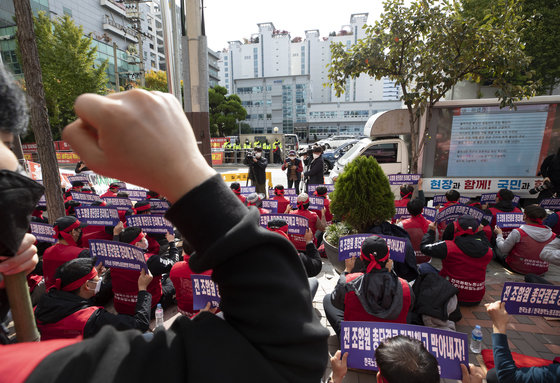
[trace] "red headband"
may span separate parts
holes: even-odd
[[[322,194],[318,194],[320,193],[316,190],[314,193],[314,195],[318,196],[319,197],[323,197],[328,193],[326,192]]]
[[[267,229],[270,231],[275,232],[285,237],[285,238],[289,240],[289,238],[287,234],[288,229],[288,225],[286,225],[279,228],[271,228],[267,227]]]
[[[139,212],[141,212],[152,209],[150,204],[146,204],[146,205],[138,207],[139,208],[133,208],[134,213],[137,214]]]
[[[146,235],[146,234],[141,231],[139,235],[133,240],[129,243],[132,245],[133,245],[137,243],[143,239]]]
[[[61,231],[59,227],[58,226],[54,226],[53,228],[55,232],[54,237],[58,239],[59,234],[68,244],[76,246],[77,244],[69,233],[74,229],[79,228],[81,224],[79,220],[76,220],[75,222],[66,228]]]
[[[382,258],[378,260],[376,260],[373,254],[370,254],[366,255],[361,248],[360,252],[360,256],[362,260],[369,261],[369,263],[366,269],[366,273],[372,272],[370,271],[375,268],[375,269],[380,270],[382,266],[377,262],[384,262],[388,260],[390,255],[390,249],[388,248],[387,254]]]
[[[405,199],[406,198],[412,194],[412,192],[407,193],[406,195],[402,195],[401,193],[401,199]]]
[[[236,188],[238,189],[233,189],[232,187],[232,191],[237,194],[240,194],[241,192],[241,187]]]
[[[300,210],[304,210],[304,205],[308,203],[309,203],[309,196],[306,201],[303,201],[297,202],[298,209]]]
[[[276,195],[283,196],[285,194],[285,190],[283,189],[279,189],[275,188],[274,190]]]
[[[72,291],[77,289],[81,286],[86,282],[96,277],[97,275],[97,271],[94,266],[89,274],[88,274],[81,278],[61,288],[61,279],[57,278],[55,281],[54,287],[58,290],[67,291]]]
[[[472,229],[463,229],[458,222],[459,221],[455,221],[454,224],[454,238],[466,234],[472,235],[476,233],[477,229],[478,228]]]

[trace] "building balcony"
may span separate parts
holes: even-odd
[[[122,4],[120,4],[110,0],[100,0],[100,5],[105,7],[121,15],[122,16],[127,17],[127,12],[126,7]]]
[[[125,26],[116,22],[107,15],[105,14],[102,27],[106,30],[116,34],[130,41],[137,43],[138,41],[137,37],[137,32],[133,29]]]

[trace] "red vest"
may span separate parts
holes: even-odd
[[[454,241],[448,240],[445,241],[447,248],[447,254],[446,258],[442,260],[442,269],[439,274],[448,280],[459,289],[458,298],[459,302],[480,302],[485,294],[485,285],[486,267],[491,260],[493,255],[491,247],[482,258],[474,258],[467,255],[456,245]]]
[[[290,203],[290,201],[283,196],[279,196],[275,195],[271,198],[274,200],[278,201],[278,214],[284,214],[287,208],[287,207]]]
[[[428,262],[431,260],[431,257],[424,255],[420,250],[420,246],[423,235],[428,231],[428,226],[430,222],[420,214],[407,219],[402,221],[403,228],[408,232],[416,256],[416,260],[417,264]]]
[[[543,242],[538,242],[530,236],[522,229],[518,228],[517,230],[520,234],[521,237],[519,242],[515,244],[515,245],[506,257],[506,262],[512,270],[522,274],[528,274],[530,273],[540,275],[548,271],[549,263],[540,259],[540,254],[543,248],[550,242],[555,239],[556,235],[552,234],[548,240]]]
[[[114,309],[120,314],[135,315],[135,310],[137,302],[138,292],[138,278],[141,272],[117,268],[111,268],[112,290],[114,294]],[[147,291],[152,295],[151,308],[155,307],[160,300],[162,295],[161,275],[155,276],[147,287]],[[152,253],[146,253],[145,256],[146,261],[154,254]]]
[[[79,336],[83,336],[84,329],[87,322],[93,313],[103,307],[91,306],[80,310],[79,310],[55,323],[48,323],[48,324],[37,321],[38,328],[41,334],[41,341],[47,340],[65,338],[74,338]]]
[[[78,256],[84,249],[76,246],[68,245],[58,243],[46,249],[43,256],[43,273],[45,281],[45,286],[47,290],[54,285],[54,277],[57,268],[63,264],[78,257]]]
[[[82,232],[81,245],[85,247],[89,247],[89,240],[106,240],[113,241],[113,235],[106,232],[105,230],[105,226],[89,225],[91,226],[83,227]]]
[[[148,242],[148,246],[147,253],[154,254],[159,254],[160,249],[160,245],[159,242],[150,235],[148,234],[146,237],[146,238]]]
[[[404,199],[396,200],[394,202],[395,207],[406,207],[408,203],[409,201],[410,203],[410,199],[406,198],[408,199]]]
[[[246,198],[246,197],[240,194],[233,193],[239,198],[239,200],[244,204],[245,204]]]
[[[289,214],[293,214],[298,215],[305,217],[309,219],[309,227],[312,231],[314,236],[316,231],[316,223],[318,218],[317,214],[311,211],[307,210],[298,210],[300,209],[289,212]],[[288,236],[291,242],[293,243],[297,250],[302,251],[306,251],[306,243],[303,235],[289,234]],[[314,243],[316,243],[315,236],[314,238]]]
[[[438,234],[438,238],[440,238],[441,240],[444,231],[448,224],[448,223],[445,222],[443,221],[438,224],[437,223]],[[460,203],[457,201],[449,201],[442,205],[442,206],[438,211],[438,212],[450,206],[455,205]]]
[[[497,217],[497,213],[501,213],[505,212],[494,207],[490,207],[489,209],[492,213],[491,229],[493,230],[495,228],[496,224]],[[514,228],[502,228],[502,232],[504,240],[509,235]],[[519,208],[515,207],[513,211],[510,213],[522,213],[522,212]]]
[[[108,191],[101,195],[100,194],[100,198],[111,197],[117,197],[117,193],[115,193],[109,190],[106,190]]]
[[[397,318],[391,320],[377,317],[366,312],[354,291],[346,293],[345,299],[344,321],[362,321],[381,322],[402,323],[406,323],[406,319],[411,303],[411,296],[410,287],[405,279],[398,278],[403,290],[403,303],[401,311]],[[348,283],[364,274],[362,273],[355,273],[346,275],[346,282]]]
[[[181,261],[174,264],[170,272],[170,278],[175,288],[178,311],[187,316],[192,317],[198,310],[193,310],[193,301],[192,280],[191,275],[193,274],[189,266],[187,261]],[[213,270],[207,270],[201,274],[204,275],[211,275]]]

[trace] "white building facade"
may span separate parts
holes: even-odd
[[[342,26],[340,32],[321,38],[319,30],[307,30],[304,37],[292,37],[288,31],[276,29],[273,23],[258,23],[258,32],[243,41],[231,41],[228,48],[220,52],[220,85],[226,87],[230,94],[234,93],[239,95],[250,117],[247,121],[255,133],[271,133],[274,127],[278,127],[281,133],[296,133],[304,140],[308,138],[312,140],[334,134],[355,134],[362,133],[364,125],[370,115],[377,112],[401,107],[399,89],[388,79],[377,80],[365,75],[348,80],[345,93],[337,97],[332,87],[328,85],[328,65],[331,61],[330,44],[341,43],[348,49],[360,39],[365,37],[363,25],[367,23],[367,13],[351,15],[349,24]]]

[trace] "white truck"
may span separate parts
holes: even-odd
[[[501,108],[497,99],[480,99],[443,101],[436,104],[433,109],[430,124],[426,126],[424,116],[420,121],[420,136],[427,132],[424,148],[418,161],[418,172],[424,180],[424,189],[426,196],[433,196],[454,189],[466,196],[476,196],[485,193],[494,193],[503,188],[507,188],[523,198],[531,197],[529,190],[543,183],[539,173],[540,165],[546,156],[556,153],[560,145],[560,96],[540,96],[516,103],[517,109]],[[362,140],[337,161],[329,175],[334,181],[343,170],[345,165],[359,155],[374,156],[386,174],[410,173],[410,132],[407,110],[401,109],[377,113],[370,117],[364,128],[364,133],[369,137]]]

